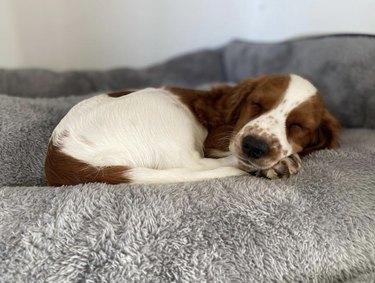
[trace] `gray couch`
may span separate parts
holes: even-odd
[[[0,282],[375,282],[375,36],[341,35],[301,39],[271,44],[234,41],[216,50],[205,50],[182,56],[146,69],[121,69],[102,71],[55,72],[44,70],[0,70],[0,151]],[[55,188],[46,186],[43,170],[43,163],[49,136],[55,126],[72,105],[85,98],[102,91],[165,85],[203,88],[215,82],[237,82],[243,78],[262,74],[290,72],[300,74],[312,80],[319,88],[328,106],[344,126],[341,147],[335,150],[323,150],[305,158],[301,173],[286,180],[270,180],[248,176],[189,183],[162,185],[108,185],[99,183]]]

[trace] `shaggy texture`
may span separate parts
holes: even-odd
[[[0,185],[46,185],[44,173],[44,162],[49,138],[54,128],[73,105],[88,96],[67,97],[44,99],[46,98],[23,98],[0,95],[0,169]]]
[[[266,44],[235,42],[215,51],[203,51],[176,58],[164,64],[140,70],[123,69],[100,72],[71,72],[59,73],[42,70],[0,70],[0,92],[10,94],[0,96],[0,282],[375,282],[375,129],[375,87],[374,82],[375,38],[359,36],[336,36],[292,41],[278,44]],[[158,85],[176,85],[193,87],[219,81],[237,81],[247,76],[290,71],[311,78],[320,89],[331,110],[336,114],[345,127],[362,127],[362,129],[345,129],[340,149],[322,151],[305,158],[302,171],[298,175],[286,180],[269,180],[247,176],[192,183],[163,185],[116,185],[94,184],[57,188],[46,186],[43,170],[43,165],[48,139],[54,127],[74,104],[98,91]],[[82,96],[57,97],[71,95],[86,94]]]
[[[3,187],[0,191],[0,282],[233,282],[340,282],[353,279],[357,276],[375,271],[375,132],[371,130],[347,130],[344,135],[342,146],[338,151],[322,151],[306,159],[302,171],[296,176],[287,180],[272,181],[253,177],[224,178],[208,182],[164,185],[121,185],[113,186],[97,184],[58,188],[44,187]]]

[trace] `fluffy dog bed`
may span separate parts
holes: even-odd
[[[168,62],[142,70],[122,69],[108,71],[72,72],[57,73],[45,70],[0,70],[0,129],[0,282],[372,282],[375,278],[375,69],[375,37],[346,35],[302,39],[274,44],[235,41],[217,50],[200,51],[176,58]],[[302,170],[298,175],[285,180],[270,180],[247,176],[190,183],[163,185],[123,185],[89,184],[56,188],[46,186],[43,170],[43,165],[48,139],[55,126],[71,106],[84,98],[100,91],[149,86],[169,85],[199,87],[217,82],[236,82],[243,78],[268,73],[297,73],[307,77],[317,85],[330,109],[344,125],[341,147],[336,150],[324,150],[305,158]]]

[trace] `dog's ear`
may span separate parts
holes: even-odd
[[[340,124],[334,116],[325,108],[323,118],[319,127],[315,132],[309,145],[306,146],[300,154],[303,156],[307,155],[317,150],[326,148],[330,149],[335,147],[339,145],[339,140],[341,128]]]

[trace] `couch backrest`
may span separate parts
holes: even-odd
[[[0,93],[14,96],[27,97],[53,97],[86,94],[109,90],[116,90],[168,85],[184,87],[196,87],[204,83],[211,82],[222,82],[225,80],[222,62],[222,49],[215,50],[203,50],[180,56],[160,64],[146,68],[139,69],[129,68],[125,68],[102,71],[78,71],[56,72],[39,69],[28,69],[10,70],[0,69]]]
[[[238,41],[232,42],[225,48],[223,56],[226,76],[229,81],[237,82],[246,77],[275,73],[294,73],[302,75],[314,82],[320,91],[330,109],[346,127],[368,127],[375,128],[375,36],[355,35],[341,35],[337,36],[329,36],[301,39],[279,43],[258,43]]]
[[[362,127],[375,128],[375,36],[357,35],[334,35],[329,36],[300,39],[277,43],[260,43],[236,41],[216,50],[203,50],[174,58],[164,63],[141,69],[124,68],[104,71],[79,71],[57,72],[37,69],[19,70],[0,70],[0,93],[16,96],[27,97],[53,97],[86,94],[109,90],[169,85],[185,87],[200,87],[204,84],[220,82],[237,82],[247,77],[276,73],[297,73],[309,79],[318,87],[328,106],[345,127]]]

